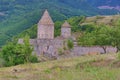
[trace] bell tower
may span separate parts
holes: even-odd
[[[37,39],[54,39],[54,21],[53,23],[52,19],[49,14],[47,10],[46,9],[42,17],[41,18],[41,19],[38,24],[38,30],[37,35]]]
[[[65,22],[62,26],[61,31],[61,35],[62,37],[67,38],[71,37],[71,28],[70,24],[66,21]]]

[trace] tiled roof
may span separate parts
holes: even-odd
[[[51,18],[47,10],[46,9],[40,21],[39,20],[39,24],[45,24],[49,25],[50,24],[54,24],[54,23]]]

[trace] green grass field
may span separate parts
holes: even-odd
[[[14,67],[0,68],[0,80],[120,80],[120,75],[119,77],[120,71],[120,62],[117,60],[116,55],[117,54],[107,54],[103,55],[99,55],[89,56],[84,56],[72,58],[63,59],[52,61],[43,62],[34,64],[27,64],[15,66]]]

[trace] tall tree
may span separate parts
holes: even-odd
[[[117,52],[120,51],[120,18],[116,23],[115,28],[114,26],[111,32],[112,42],[111,42],[113,46],[117,48]]]
[[[103,48],[105,54],[106,52],[106,46],[110,46],[111,44],[112,38],[110,34],[110,33],[112,29],[110,27],[103,25],[99,25],[99,27],[96,27],[93,31],[89,32],[85,32],[83,36],[79,38],[78,43],[79,41],[79,45],[86,46],[99,46]]]
[[[106,52],[106,50],[107,46],[111,46],[111,37],[110,33],[111,29],[109,26],[101,25],[99,30],[95,31],[95,34],[94,32],[96,39],[95,37],[95,41],[94,45],[97,45],[102,47],[104,51],[105,54]]]
[[[30,61],[30,56],[31,56],[33,51],[33,47],[30,45],[29,41],[30,39],[28,35],[26,35],[24,39],[24,45],[23,43],[24,49],[24,51],[25,61],[28,62]]]

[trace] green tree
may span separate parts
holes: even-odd
[[[30,39],[28,35],[26,35],[24,39],[24,45],[23,43],[24,50],[25,62],[29,62],[30,60],[30,56],[31,56],[33,51],[33,47],[30,45],[29,41]]]
[[[120,50],[120,27],[114,27],[111,33],[112,41],[111,43],[113,44],[111,45],[117,48],[117,52],[119,52]]]
[[[69,50],[73,49],[74,45],[72,40],[69,39],[67,42],[67,46]]]
[[[32,46],[29,44],[29,38],[27,35],[24,39],[24,44],[19,44],[12,42],[11,42],[6,45],[2,47],[2,50],[0,56],[3,60],[4,58],[5,64],[5,66],[12,66],[20,64],[23,64],[29,62],[37,62],[38,60],[36,56],[32,54],[33,50]]]
[[[94,45],[97,45],[102,47],[104,51],[105,54],[106,52],[106,50],[107,46],[111,46],[111,43],[112,39],[111,41],[112,38],[110,34],[112,28],[111,28],[108,26],[104,25],[100,25],[100,26],[99,30],[98,30],[94,32],[96,39],[95,37],[95,41]]]
[[[81,31],[90,32],[94,31],[96,28],[97,26],[98,28],[98,26],[92,23],[88,23],[90,24],[85,24],[80,26],[81,30]]]
[[[61,26],[63,22],[59,21],[56,21],[55,24],[55,34],[54,32],[55,37],[60,36],[61,32]]]
[[[83,36],[79,38],[78,43],[79,41],[79,45],[86,46],[99,46],[103,48],[105,54],[106,52],[106,46],[111,46],[112,40],[111,34],[112,28],[109,27],[104,25],[99,25],[99,27],[96,27],[93,31],[89,32],[85,32]]]
[[[85,46],[93,46],[95,41],[95,37],[93,33],[86,32],[84,33],[83,34],[78,40],[78,45]]]
[[[14,65],[23,64],[24,62],[24,56],[22,55],[23,51],[23,46],[19,44],[9,43],[7,45],[3,46],[1,54],[1,56],[5,61],[5,66],[10,66]]]

